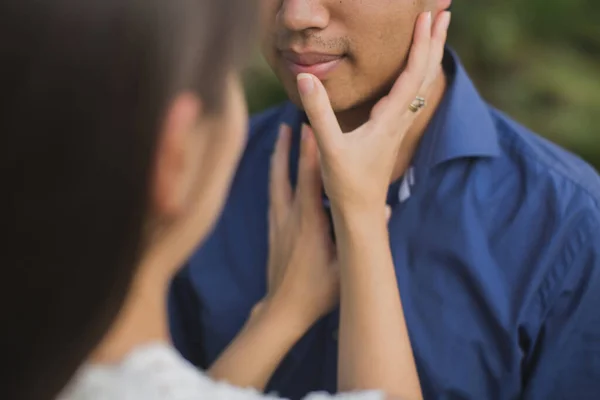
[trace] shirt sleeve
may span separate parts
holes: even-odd
[[[190,280],[189,273],[189,266],[186,266],[174,277],[171,283],[168,296],[168,308],[170,331],[171,337],[174,345],[184,358],[197,367],[204,369],[208,368],[204,355],[202,344],[202,340],[203,336],[201,326],[201,304]]]
[[[238,388],[223,382],[215,382],[179,356],[172,348],[164,344],[155,344],[134,350],[121,365],[112,367],[90,366],[83,368],[59,400],[203,400],[278,400],[275,396],[265,395],[253,389]],[[333,396],[328,394],[311,394],[305,400],[383,400],[384,396],[379,391],[366,392]]]
[[[576,400],[598,399],[600,395],[600,231],[597,223],[584,223],[591,229],[575,231],[559,260],[563,264],[553,271],[555,280],[559,289],[545,300],[549,305],[545,310],[545,314],[536,345],[531,352],[531,361],[524,375],[524,399],[531,400],[578,399]]]

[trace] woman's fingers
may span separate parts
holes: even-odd
[[[419,15],[416,24],[412,46],[405,69],[394,84],[389,94],[378,102],[371,113],[371,119],[381,126],[392,126],[397,125],[398,120],[409,113],[408,107],[418,95],[424,95],[423,88],[428,89],[434,80],[439,69],[443,55],[447,29],[450,18],[450,12],[441,12],[433,25],[431,11]],[[325,89],[320,81],[311,74],[299,74],[297,78],[298,88],[304,108],[316,136],[320,148],[324,151],[331,150],[342,133],[330,103]]]
[[[386,220],[388,223],[390,219],[392,214],[392,210],[390,206],[388,205],[386,205],[385,208],[385,214]]]
[[[303,125],[301,133],[301,145],[296,194],[296,200],[299,204],[305,215],[315,215],[322,211],[322,182],[317,145],[311,129],[307,125]]]
[[[433,25],[430,46],[429,66],[428,69],[427,76],[419,93],[427,93],[441,70],[441,66],[447,37],[447,31],[450,23],[451,13],[445,10],[438,15]]]
[[[284,124],[280,126],[279,135],[271,160],[270,181],[270,217],[278,224],[284,220],[288,213],[291,207],[292,197],[292,191],[289,179],[289,155],[291,143],[291,128]]]
[[[293,202],[297,202],[305,215],[320,211],[322,206],[322,183],[317,145],[311,129],[306,125],[302,125],[301,140],[301,146],[298,174],[298,180],[295,194],[293,194],[289,178],[289,157],[291,142],[291,129],[286,125],[281,125],[279,135],[271,160],[270,183],[270,210],[269,214],[270,224],[270,230],[273,231],[283,223],[291,211]]]
[[[269,192],[270,203],[269,214],[269,229],[268,233],[269,239],[269,262],[267,272],[267,287],[269,291],[276,285],[278,278],[282,273],[280,264],[276,257],[277,251],[276,243],[280,234],[280,230],[288,214],[291,204],[292,198],[291,187],[289,181],[289,152],[291,144],[291,129],[285,125],[281,125],[279,131],[274,151],[271,157]]]
[[[319,79],[310,74],[303,73],[298,75],[297,80],[297,84],[304,110],[309,120],[317,141],[319,142],[319,148],[326,150],[331,149],[337,139],[338,141],[342,134],[341,130],[325,89]]]
[[[383,125],[392,125],[408,111],[408,107],[415,98],[425,79],[428,70],[432,29],[432,21],[431,12],[420,14],[417,20],[412,46],[405,69],[396,81],[387,97],[385,106],[378,110],[377,115],[377,122]]]

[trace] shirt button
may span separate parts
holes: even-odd
[[[339,337],[339,330],[337,329],[332,332],[332,337],[334,341],[337,341]]]

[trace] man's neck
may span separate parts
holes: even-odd
[[[433,84],[427,99],[427,107],[421,110],[417,118],[405,136],[404,142],[393,172],[392,181],[394,181],[401,177],[409,166],[420,141],[427,128],[443,97],[447,86],[447,79],[441,68]],[[353,109],[336,114],[339,123],[343,132],[349,132],[357,128],[368,120],[372,109],[379,99],[366,103]]]

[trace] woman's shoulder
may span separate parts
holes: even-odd
[[[238,388],[223,382],[215,382],[184,359],[170,346],[163,344],[154,344],[139,348],[133,352],[119,365],[107,367],[95,366],[84,366],[75,377],[70,385],[59,398],[59,400],[191,400],[209,399],[214,400],[275,400],[279,398],[263,394],[253,389]],[[384,397],[378,392],[359,393],[334,396],[318,393],[309,395],[306,400],[379,400]]]

